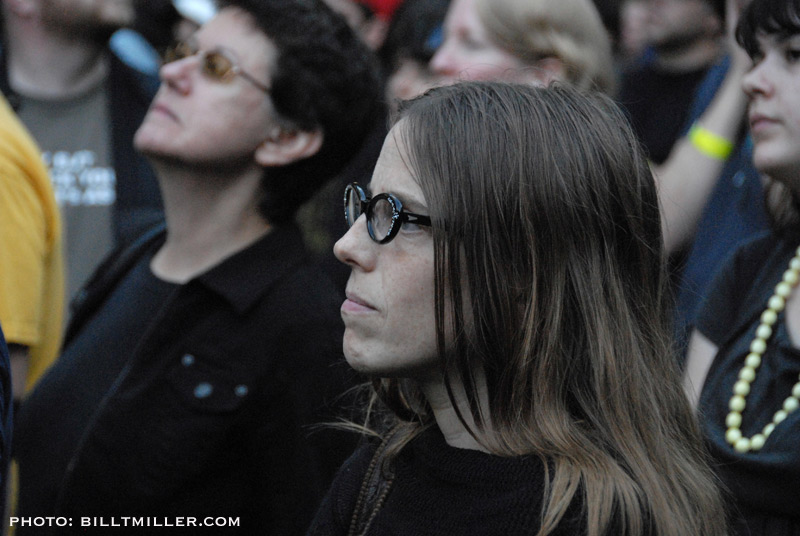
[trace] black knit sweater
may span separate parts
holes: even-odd
[[[535,535],[540,528],[544,474],[544,466],[537,456],[508,458],[449,446],[438,429],[434,427],[419,436],[403,449],[397,460],[395,482],[383,506],[371,525],[368,535],[494,535],[498,536]],[[340,470],[317,514],[308,536],[346,535],[361,483],[376,447],[372,445],[365,445],[356,451]],[[585,535],[580,505],[573,504],[554,535]]]

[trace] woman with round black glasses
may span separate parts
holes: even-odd
[[[566,88],[472,82],[436,89],[407,104],[387,137],[368,189],[353,183],[346,188],[344,203],[350,229],[335,245],[335,254],[352,269],[341,311],[345,323],[344,352],[351,366],[372,378],[372,395],[366,425],[378,438],[357,451],[341,469],[308,534],[427,535],[435,534],[528,535],[722,535],[725,523],[720,498],[704,459],[698,428],[682,389],[670,346],[660,224],[655,186],[649,167],[622,115],[606,96],[586,96]]]

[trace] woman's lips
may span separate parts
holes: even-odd
[[[156,103],[151,107],[150,113],[155,113],[160,115],[164,115],[176,121],[177,121],[177,116],[166,106],[162,104]]]
[[[777,122],[776,120],[764,115],[758,114],[751,114],[749,117],[750,130],[752,134],[756,134],[765,130],[776,124]]]
[[[342,303],[341,309],[343,312],[358,313],[370,312],[375,311],[375,308],[370,305],[364,300],[354,294],[346,293],[347,299]]]

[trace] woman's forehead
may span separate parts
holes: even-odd
[[[382,193],[391,193],[398,197],[410,211],[423,209],[426,205],[424,195],[409,164],[409,160],[402,134],[402,122],[395,125],[386,136],[383,146],[371,179],[367,186],[371,195]]]

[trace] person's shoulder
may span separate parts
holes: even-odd
[[[6,160],[13,160],[17,163],[23,163],[27,167],[36,166],[36,171],[44,176],[49,177],[40,157],[40,151],[34,139],[27,128],[13,109],[5,96],[0,95],[0,156]]]
[[[706,337],[719,346],[732,335],[732,325],[740,323],[738,319],[748,317],[754,309],[763,308],[762,295],[766,292],[772,292],[772,281],[775,270],[782,270],[785,265],[786,245],[771,232],[764,232],[756,235],[739,246],[721,263],[721,267],[715,275],[703,304],[693,325]],[[764,287],[765,282],[770,288]]]
[[[330,317],[333,315],[339,321],[339,309],[344,298],[343,294],[331,277],[307,251],[302,242],[302,238],[298,229],[294,228],[282,232],[286,234],[274,242],[274,246],[285,246],[272,261],[284,267],[272,267],[282,273],[270,295],[272,299],[286,301],[287,312],[297,310],[301,311],[310,318]]]
[[[770,259],[777,256],[783,256],[783,251],[789,246],[771,231],[763,231],[745,241],[733,251],[723,265],[735,270],[738,279],[747,281],[752,279],[759,272],[764,269]]]
[[[299,312],[314,317],[315,312],[335,304],[336,314],[341,303],[337,290],[329,276],[322,272],[305,249],[301,232],[296,225],[276,225],[258,240],[232,254],[219,264],[195,278],[233,301],[243,310],[259,309],[255,314],[268,314],[277,307],[283,319],[295,321]]]
[[[349,488],[353,488],[357,491],[360,487],[364,477],[379,445],[379,440],[376,438],[363,438],[358,446],[342,465],[338,471],[335,478],[340,482],[340,485],[345,485]]]
[[[340,467],[318,511],[306,536],[329,536],[346,532],[354,512],[362,484],[378,445],[377,441],[364,440],[361,444]]]
[[[166,235],[166,229],[163,221],[153,225],[131,242],[117,245],[100,263],[84,285],[80,288],[72,299],[69,305],[72,312],[71,318],[65,332],[65,346],[84,326],[94,312],[100,307],[107,296],[116,289],[121,279],[135,263],[139,261],[148,250],[163,242]]]

